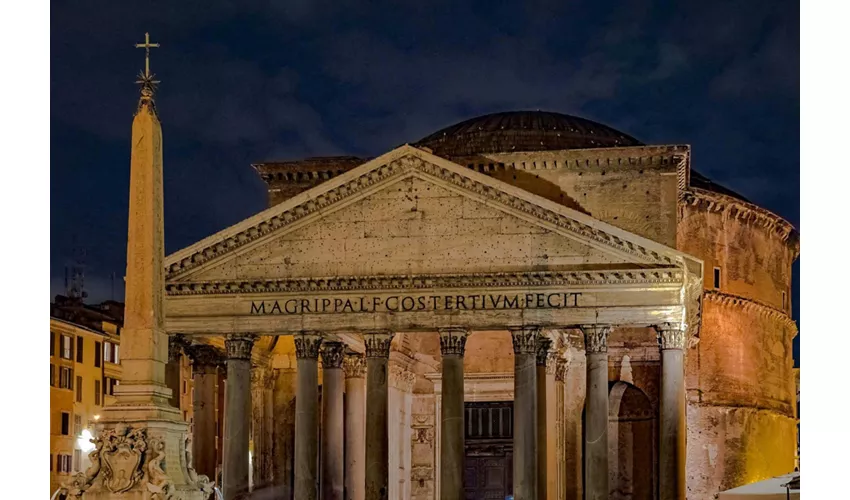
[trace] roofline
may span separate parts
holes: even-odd
[[[82,325],[50,315],[50,320],[82,330],[98,335],[109,338],[113,337],[113,335],[106,332],[98,331]],[[120,326],[119,324],[115,326]]]

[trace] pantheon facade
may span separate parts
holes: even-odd
[[[799,234],[786,221],[694,171],[688,145],[647,145],[607,126],[574,116],[537,111],[497,113],[468,120],[374,158],[332,157],[252,165],[268,186],[268,209],[166,258],[165,325],[170,337],[169,385],[192,428],[192,454],[197,472],[216,478],[228,497],[247,489],[295,499],[515,499],[709,499],[724,489],[789,472],[795,465],[797,424],[792,342],[798,330],[791,316],[791,268],[799,253]]]

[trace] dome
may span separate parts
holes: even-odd
[[[469,156],[492,153],[522,151],[536,151],[640,146],[644,145],[632,137],[605,125],[582,118],[558,113],[541,111],[514,111],[496,113],[473,118],[442,129],[418,141],[415,145],[428,147],[436,154],[452,157]]]

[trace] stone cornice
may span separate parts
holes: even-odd
[[[702,189],[690,187],[682,196],[682,201],[686,204],[708,212],[723,213],[728,217],[742,220],[763,228],[787,244],[794,252],[794,258],[799,257],[799,233],[792,225],[779,216],[765,209],[731,196]]]
[[[412,275],[389,275],[283,279],[279,280],[252,280],[221,282],[206,281],[202,282],[176,282],[165,285],[168,296],[189,295],[216,295],[258,293],[327,292],[359,290],[408,290],[413,289],[497,287],[513,288],[540,287],[580,287],[653,284],[681,284],[683,276],[682,268],[665,267],[655,269],[625,270],[554,271],[499,273]]]
[[[585,215],[548,201],[497,180],[470,170],[410,146],[404,146],[322,184],[179,252],[167,257],[166,280],[173,280],[206,263],[210,262],[316,213],[327,210],[332,205],[370,190],[378,184],[413,171],[431,176],[515,213],[521,213],[534,218],[543,226],[552,227],[636,258],[641,262],[665,265],[675,265],[675,251],[639,237],[632,237],[642,242],[629,241],[618,236],[622,231]]]
[[[798,330],[796,322],[786,312],[755,300],[735,295],[713,290],[708,290],[703,293],[706,300],[724,306],[733,306],[741,310],[755,313],[783,323],[796,334]]]

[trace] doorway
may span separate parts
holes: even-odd
[[[512,459],[513,443],[513,401],[506,402],[470,402],[465,404],[465,475],[464,480],[466,500],[504,500],[513,494],[513,463]]]

